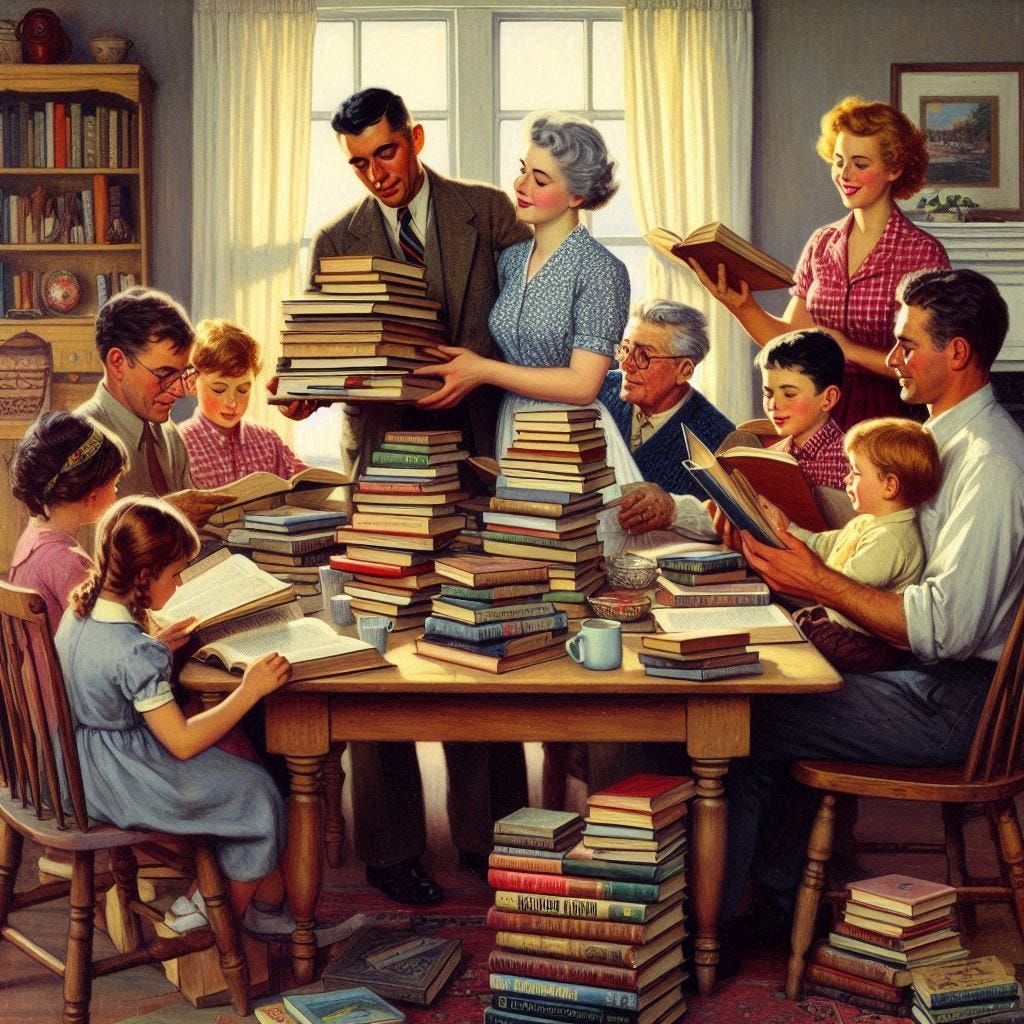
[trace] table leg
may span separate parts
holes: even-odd
[[[719,958],[718,920],[720,912],[726,860],[727,828],[727,808],[722,780],[728,769],[728,759],[692,759],[691,766],[696,779],[696,793],[693,811],[693,828],[691,833],[693,894],[692,899],[696,929],[694,948],[695,969],[700,993],[707,996],[713,990]]]
[[[325,804],[325,842],[328,864],[333,868],[341,867],[344,857],[345,821],[342,812],[342,795],[345,776],[341,766],[341,759],[347,744],[333,744],[323,766],[323,788]]]
[[[322,817],[320,797],[321,775],[324,755],[316,756],[290,756],[286,758],[291,784],[288,806],[289,836],[284,858],[285,878],[296,926],[292,942],[293,967],[296,985],[305,985],[313,980],[317,943],[314,931],[316,909],[322,886]]]

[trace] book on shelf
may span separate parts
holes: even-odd
[[[489,970],[501,973],[522,975],[640,992],[672,970],[681,967],[683,959],[681,943],[662,952],[658,957],[637,968],[619,967],[603,963],[547,958],[498,947],[491,951],[488,961]]]
[[[644,236],[648,243],[675,261],[689,266],[688,259],[694,259],[713,281],[717,281],[719,264],[725,264],[728,285],[734,289],[739,289],[741,281],[746,281],[752,291],[771,290],[790,287],[794,282],[791,270],[784,264],[765,253],[717,220],[697,228],[682,237],[664,228],[655,228]]]
[[[892,986],[905,986],[911,982],[911,972],[907,969],[853,953],[845,950],[835,948],[825,943],[821,943],[814,950],[812,956],[813,963]]]
[[[659,606],[674,608],[743,607],[765,606],[771,603],[771,592],[767,585],[758,580],[697,586],[687,586],[662,575],[656,579],[655,600]]]
[[[607,807],[631,810],[641,810],[653,813],[662,809],[684,801],[692,797],[695,791],[695,784],[691,776],[675,776],[638,772],[590,795],[587,799],[588,807]]]
[[[533,1024],[537,1021],[556,1021],[562,1024],[673,1024],[687,1009],[679,987],[668,990],[641,1010],[635,1012],[580,1004],[565,1003],[546,998],[505,993],[492,993],[491,1004],[484,1012],[484,1024]]]
[[[667,931],[683,924],[684,916],[682,900],[670,901],[663,911],[645,922],[634,922],[517,912],[492,906],[487,913],[486,924],[491,929],[511,932],[561,936],[634,945],[651,942]]]
[[[287,994],[283,996],[284,1009],[300,1024],[383,1024],[398,1024],[405,1019],[405,1014],[366,987],[354,987],[307,994]]]
[[[544,645],[529,650],[507,655],[495,655],[477,652],[461,646],[454,645],[445,639],[430,640],[421,636],[415,643],[417,654],[429,658],[497,674],[501,674],[528,666],[558,659],[565,656],[564,640],[550,640]]]
[[[404,279],[423,280],[426,268],[389,257],[370,255],[343,256],[321,256],[319,263],[320,274],[343,273],[358,273],[381,272],[395,275]]]
[[[975,1002],[1019,996],[1019,988],[1013,968],[1005,961],[995,956],[982,956],[963,960],[957,963],[917,968],[912,971],[912,981],[915,997],[928,1009],[938,1009]]]
[[[345,984],[366,986],[382,997],[411,1003],[418,1006],[429,1006],[457,969],[462,957],[461,943],[457,940],[370,925],[359,929],[345,940],[337,953],[329,962],[323,973],[324,984]]]
[[[905,914],[911,917],[942,907],[952,906],[956,901],[956,889],[950,885],[899,874],[888,874],[850,883],[847,887],[851,898],[858,903],[877,908]]]
[[[303,615],[297,600],[202,629],[200,640],[202,645],[193,656],[198,660],[217,663],[229,671],[243,672],[253,661],[274,650],[287,658],[292,667],[292,680],[315,678],[383,667],[388,664],[374,646],[354,638],[338,634],[331,626],[321,620]],[[322,600],[317,592],[317,603]]]
[[[748,633],[750,644],[765,644],[803,641],[803,636],[786,611],[775,603],[765,606],[747,607],[683,608],[656,607],[652,609],[652,614],[659,628],[666,633],[706,633],[733,630]]]
[[[269,510],[246,512],[244,520],[245,524],[259,530],[265,530],[290,534],[305,532],[315,528],[324,529],[340,525],[347,520],[344,512],[329,510],[311,509],[293,505],[283,505]]]

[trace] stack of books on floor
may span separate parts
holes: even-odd
[[[642,636],[642,650],[638,656],[646,676],[702,681],[708,681],[763,674],[759,651],[749,646],[750,633],[740,631],[724,631],[716,634],[672,633],[659,633]]]
[[[369,466],[356,482],[351,523],[337,531],[337,540],[346,544],[346,554],[332,558],[331,567],[354,574],[355,579],[344,586],[356,614],[382,614],[394,619],[395,629],[420,628],[443,579],[434,572],[434,556],[448,547],[465,525],[465,517],[456,511],[455,503],[467,497],[459,479],[459,465],[467,456],[460,431],[398,430],[386,432],[383,444],[373,452]]]
[[[685,937],[683,852],[679,849],[655,864],[638,860],[572,860],[570,850],[532,848],[520,833],[511,843],[509,828],[526,826],[508,821],[520,815],[568,817],[567,832],[579,835],[579,818],[568,813],[525,809],[495,824],[495,849],[490,858],[489,881],[497,891],[487,924],[496,929],[495,948],[490,955],[492,1006],[484,1012],[487,1024],[522,1024],[524,1020],[584,1021],[596,1024],[669,1024],[683,1016],[686,1007],[681,988],[684,978],[682,943]],[[676,779],[667,787],[686,791],[685,780]],[[633,790],[637,776],[620,784]]]
[[[912,973],[912,987],[913,999],[910,1015],[921,1024],[945,1024],[949,1022],[983,1020],[984,1015],[1019,1009],[1021,1002],[1021,991],[1012,966],[996,956],[985,956],[948,964],[915,969]]]
[[[659,574],[656,587],[656,602],[663,606],[684,608],[697,607],[766,605],[770,603],[770,592],[767,585],[749,573],[745,560],[740,553],[729,551],[695,552],[673,556],[664,556],[657,559]]]
[[[416,640],[417,653],[427,657],[499,673],[564,656],[564,639],[568,618],[543,597],[548,587],[548,563],[535,560],[466,554],[447,554],[435,560],[435,570],[443,580],[439,596],[433,599],[430,614],[424,624],[424,634]]]
[[[281,336],[283,354],[277,365],[278,390],[273,402],[280,405],[301,397],[327,401],[414,401],[442,386],[438,378],[410,376],[411,369],[441,361],[426,350],[444,340],[444,329],[437,316],[440,303],[427,297],[424,268],[382,256],[337,256],[322,258],[315,280],[320,289],[283,302],[284,326]]]
[[[318,567],[326,565],[332,553],[337,551],[336,528],[346,522],[346,514],[339,510],[305,508],[294,505],[279,505],[272,508],[246,509],[242,521],[228,532],[226,540],[230,549],[247,554],[258,566],[277,578],[290,584],[304,613],[315,613],[323,608]]]
[[[898,1016],[908,1013],[910,971],[919,967],[965,961],[970,954],[962,945],[954,917],[956,893],[952,886],[898,874],[891,874],[850,883],[841,921],[837,921],[826,945],[817,948],[805,974],[805,991]]]

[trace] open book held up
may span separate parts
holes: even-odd
[[[752,291],[770,290],[788,287],[794,284],[791,270],[784,264],[763,252],[719,222],[712,222],[696,229],[683,238],[663,228],[656,228],[645,235],[645,239],[653,246],[673,259],[686,265],[689,258],[695,259],[710,278],[716,281],[719,262],[726,266],[728,286],[738,290],[741,280],[746,280]]]
[[[230,495],[234,500],[229,504],[220,506],[218,511],[225,511],[256,500],[312,489],[327,489],[350,484],[351,480],[343,474],[325,467],[310,466],[287,479],[265,471],[255,472],[229,484],[213,489],[213,493]]]

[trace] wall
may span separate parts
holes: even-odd
[[[853,92],[867,99],[890,99],[889,73],[892,63],[1018,61],[1023,60],[1024,6],[1020,0],[865,0],[839,4],[826,0],[753,0],[755,19],[755,99],[753,157],[754,241],[779,259],[795,263],[812,229],[843,217],[843,210],[828,175],[828,168],[814,150],[820,116],[839,99]],[[762,295],[774,312],[785,306],[786,294]]]
[[[152,258],[152,283],[174,295],[188,308],[191,299],[192,111],[192,4],[186,0],[135,0],[131,3],[112,4],[107,0],[67,0],[47,4],[60,18],[74,45],[71,62],[92,63],[86,40],[105,31],[113,31],[135,42],[127,60],[144,65],[157,85],[154,100],[154,166],[151,177],[153,191]],[[0,18],[20,19],[33,5],[28,0],[0,0]]]

